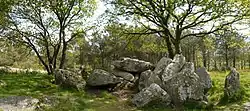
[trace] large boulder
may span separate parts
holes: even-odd
[[[164,57],[163,58],[162,57],[158,63],[157,63],[155,68],[153,72],[156,74],[159,74],[157,75],[161,74],[164,69],[171,63],[172,63],[172,59]]]
[[[117,77],[104,70],[99,69],[95,69],[97,70],[94,70],[92,74],[90,74],[88,79],[87,80],[87,85],[92,86],[99,86],[112,85],[117,84],[123,81],[123,79],[119,77]]]
[[[167,92],[163,90],[160,86],[154,83],[149,86],[150,87],[145,88],[141,91],[135,95],[134,96],[131,101],[132,101],[132,103],[136,105],[138,107],[142,107],[153,101],[161,101],[165,103],[167,106],[170,102],[170,98]]]
[[[58,86],[59,85],[67,87],[73,87],[79,89],[77,90],[82,90],[84,89],[86,85],[86,81],[84,80],[80,74],[70,71],[62,69],[59,69],[55,71],[55,82]]]
[[[202,67],[200,69],[199,67],[196,71],[196,74],[199,76],[201,84],[203,85],[204,89],[204,93],[207,93],[210,88],[212,88],[212,81],[210,76],[206,69],[207,68]]]
[[[185,64],[186,63],[185,58],[183,55],[177,55],[173,58],[175,59],[171,62],[173,63],[168,64],[167,66],[160,75],[162,80],[164,81],[162,82],[165,82],[172,78],[172,76],[178,75],[177,74],[182,68]]]
[[[152,83],[157,83],[155,84],[161,85],[161,81],[158,75],[153,72],[154,71],[148,70],[143,72],[142,72],[140,76],[139,82],[139,86],[138,87],[140,91],[145,88],[150,86]]]
[[[128,72],[136,73],[140,73],[149,69],[153,69],[154,68],[153,64],[149,63],[151,62],[146,62],[141,60],[128,58],[123,58],[122,60],[118,60],[113,62],[113,64],[115,67],[115,68]]]
[[[188,102],[189,101],[199,102],[203,100],[205,95],[204,94],[204,89],[200,82],[199,76],[194,72],[194,67],[193,63],[188,62],[186,63],[182,61],[182,63],[180,63],[174,62],[178,64],[177,66],[176,64],[174,68],[171,68],[167,69],[172,71],[165,71],[168,72],[168,73],[163,73],[163,77],[166,77],[168,78],[162,78],[163,83],[162,88],[170,95],[171,99],[175,106],[180,106],[184,103]],[[184,63],[185,63],[183,67],[180,66]],[[164,74],[168,74],[165,76],[164,75]],[[171,73],[170,75],[169,72]]]
[[[225,81],[224,94],[225,97],[229,97],[229,98],[234,96],[234,95],[240,91],[240,76],[238,72],[237,72],[235,68],[234,67],[231,71],[226,77]]]
[[[127,72],[114,69],[112,72],[112,74],[118,77],[120,77],[128,81],[132,81],[130,82],[134,81],[135,78],[131,73]]]

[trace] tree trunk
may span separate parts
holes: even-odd
[[[248,64],[250,70],[250,53],[248,56]]]
[[[59,67],[60,69],[64,69],[64,66],[66,58],[67,45],[66,41],[65,43],[62,44],[64,44],[62,48],[62,54],[60,62],[60,66]]]
[[[207,70],[210,71],[210,61],[211,63],[210,58],[210,51],[208,49],[208,53],[207,57],[208,61]]]
[[[62,53],[60,63],[60,64],[59,68],[62,69],[64,69],[64,66],[66,58],[67,44],[66,40],[64,39],[66,39],[65,36],[65,32],[63,29],[62,34],[62,40],[63,38],[62,42],[63,40]]]
[[[243,69],[245,69],[245,64],[246,66],[245,62],[245,60],[244,56],[245,58],[245,53],[243,49],[243,55],[242,59],[243,63]]]
[[[28,44],[36,54],[39,60],[45,68],[49,76],[50,75],[54,73],[52,72],[50,71],[52,71],[49,67],[47,63],[46,65],[46,63],[43,59],[41,55],[39,53],[36,47],[29,38],[25,37],[29,44]]]
[[[178,24],[176,27],[176,29],[175,34],[176,38],[173,43],[174,43],[175,50],[175,54],[181,54],[182,53],[180,45],[181,40],[181,36],[182,32],[180,29],[180,25]]]
[[[223,61],[221,60],[219,60],[219,67],[221,70],[222,64],[225,64],[221,62]]]
[[[206,52],[204,48],[202,51],[203,66],[206,68],[207,68],[207,63]]]
[[[190,48],[187,48],[187,62],[190,62],[191,60],[191,53]]]
[[[226,67],[228,68],[229,67],[229,63],[227,62],[229,62],[228,57],[228,46],[226,44],[225,51],[225,55]]]
[[[181,51],[180,42],[181,41],[177,40],[176,41],[174,44],[175,50],[175,54],[181,54],[182,52]]]
[[[172,47],[172,44],[169,37],[165,37],[165,40],[167,45],[169,56],[169,58],[173,59],[175,55]]]
[[[52,48],[54,48],[53,59],[53,69],[56,69],[57,67],[57,59],[61,46],[61,39],[62,41],[61,33],[59,33],[59,40],[58,44],[55,44],[57,45]]]
[[[243,60],[244,65],[243,63],[243,69],[247,68],[245,67],[246,65],[245,57]]]
[[[214,60],[214,69],[217,70],[218,70],[217,63],[215,59]]]
[[[233,67],[236,68],[236,58],[234,54],[233,61]]]
[[[191,57],[193,57],[193,61],[195,69],[196,69],[197,64],[196,63],[196,55],[195,46],[192,47],[192,52],[193,56]]]

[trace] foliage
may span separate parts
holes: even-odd
[[[35,56],[35,54],[28,48],[18,43],[11,41],[8,40],[4,38],[0,38],[0,58],[0,66],[12,66],[17,68],[30,69],[30,68],[35,69],[41,69],[41,65],[40,67],[39,62]]]
[[[239,5],[234,5],[233,1],[227,0],[222,1],[212,0],[183,0],[185,1],[177,0],[166,0],[162,1],[152,0],[147,0],[143,1],[139,0],[103,0],[114,7],[109,10],[113,13],[117,15],[122,15],[127,17],[136,16],[137,20],[140,24],[146,28],[146,30],[140,34],[157,33],[159,34],[165,39],[170,57],[173,58],[174,55],[181,53],[180,44],[181,40],[187,37],[191,37],[193,36],[198,37],[202,37],[220,30],[224,27],[242,19],[247,15],[248,10],[244,6],[239,3]],[[171,49],[173,45],[175,50]],[[192,32],[190,33],[183,33],[185,32]]]
[[[11,6],[15,4],[15,1],[13,0],[0,0],[0,13],[1,11],[0,16],[0,32],[2,32],[8,24],[8,17],[7,16],[10,10],[11,10]]]
[[[24,0],[26,1],[21,1],[15,6],[10,14],[11,21],[13,26],[11,27],[12,31],[9,37],[13,40],[29,47],[35,52],[41,63],[45,68],[47,70],[48,74],[52,74],[54,69],[58,67],[63,69],[65,62],[66,56],[66,52],[68,48],[68,45],[75,37],[84,32],[81,28],[84,22],[82,21],[93,15],[93,11],[95,10],[95,0],[61,0],[57,1],[45,0],[42,1],[38,0]]]

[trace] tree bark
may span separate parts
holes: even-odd
[[[28,45],[34,50],[39,60],[45,68],[49,76],[50,75],[53,73],[52,71],[43,59],[41,55],[39,53],[37,49],[30,39],[26,37],[27,42],[28,40]]]
[[[196,59],[196,55],[195,46],[192,47],[192,52],[193,56],[191,57],[193,57],[193,61],[195,69],[197,68]]]
[[[211,63],[210,59],[211,61],[210,56],[210,51],[208,50],[207,58],[208,62],[207,66],[207,70],[210,71],[210,61]]]
[[[64,69],[65,59],[66,61],[66,56],[67,46],[68,44],[65,39],[66,39],[65,36],[65,32],[63,27],[62,34],[62,42],[63,40],[62,53],[60,63],[60,64],[59,68],[62,69]]]
[[[176,41],[174,44],[175,50],[175,54],[181,54],[182,52],[181,53],[180,41]]]
[[[233,59],[233,67],[236,68],[236,59],[235,52],[234,50]]]
[[[229,67],[229,63],[227,62],[229,62],[228,57],[228,46],[226,44],[225,51],[225,55],[226,67],[228,68]]]
[[[167,45],[169,56],[169,58],[173,59],[175,54],[174,53],[172,46],[172,44],[169,37],[165,37],[165,40]]]
[[[175,30],[176,34],[174,35],[176,35],[176,39],[174,40],[175,42],[174,41],[175,50],[175,54],[181,54],[181,52],[182,54],[180,45],[181,39],[181,32],[179,24],[178,26],[177,24],[176,31]]]
[[[65,44],[63,39],[63,41],[62,54],[60,62],[60,66],[59,67],[60,69],[64,69],[64,66],[66,58],[67,45],[66,41]]]
[[[203,65],[206,69],[207,67],[207,61],[205,48],[202,49],[202,53]]]
[[[250,70],[250,53],[248,56],[248,64]]]
[[[214,69],[217,70],[218,70],[217,63],[217,62],[214,58]]]

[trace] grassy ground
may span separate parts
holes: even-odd
[[[129,104],[127,101],[123,101],[119,99],[107,92],[103,91],[97,94],[93,94],[85,92],[78,92],[73,89],[63,89],[55,85],[51,84],[52,77],[43,74],[35,73],[12,73],[12,74],[4,72],[0,72],[0,81],[6,82],[6,85],[0,85],[0,97],[15,96],[31,96],[37,98],[42,98],[47,96],[57,98],[58,101],[55,107],[50,108],[46,108],[45,110],[52,111],[171,111],[171,109],[164,106],[159,105],[151,105],[144,108],[138,109]],[[209,101],[213,109],[212,110],[216,109],[221,110],[235,110],[239,109],[244,102],[250,101],[250,76],[249,71],[241,71],[241,82],[242,90],[239,100],[235,102],[222,102],[223,94],[224,80],[228,72],[211,72],[211,76],[213,81],[213,85],[214,87],[210,90],[209,95]],[[188,110],[194,111],[195,109],[190,108],[185,108]],[[203,109],[196,109],[198,111]]]
[[[242,104],[246,102],[250,102],[250,70],[241,70],[240,73],[240,78],[241,90],[239,94],[235,95],[235,96],[231,101],[227,101],[223,100],[224,88],[224,84],[226,75],[230,72],[211,72],[210,74],[213,81],[213,87],[209,92],[209,102],[214,104],[215,105],[214,107],[218,109],[233,110],[239,110],[239,109],[242,105]]]

